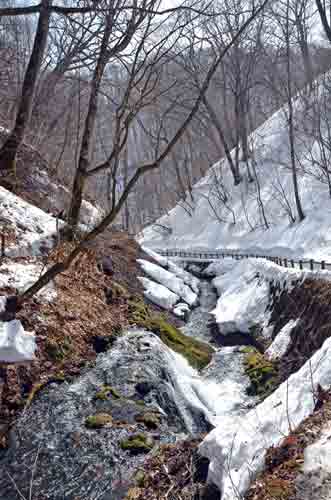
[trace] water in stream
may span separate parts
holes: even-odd
[[[146,432],[146,428],[135,419],[143,411],[160,411],[161,422],[158,428],[148,432],[156,443],[174,441],[188,434],[195,435],[206,431],[216,424],[219,416],[224,415],[232,416],[246,411],[253,401],[245,394],[248,380],[244,373],[242,361],[243,355],[239,347],[227,347],[216,350],[211,363],[200,373],[191,367],[183,357],[169,349],[154,334],[140,330],[131,330],[118,339],[111,350],[98,356],[94,366],[88,369],[73,383],[66,382],[59,386],[53,385],[43,392],[20,418],[11,433],[11,448],[0,459],[0,484],[1,500],[17,500],[23,496],[29,499],[32,476],[33,486],[43,500],[73,500],[77,498],[92,500],[116,500],[124,497],[130,475],[144,459],[144,455],[132,455],[121,449],[121,442],[135,432]],[[208,327],[209,311],[215,306],[216,296],[209,281],[202,281],[201,286],[200,306],[192,312],[190,319],[183,329],[186,334],[205,341],[212,341]],[[88,429],[85,424],[86,418],[97,413],[110,413],[116,422],[126,422],[126,426],[118,424],[96,430]],[[96,399],[95,394],[105,385],[115,387],[122,398]]]

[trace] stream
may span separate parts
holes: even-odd
[[[138,329],[131,329],[117,340],[111,350],[99,355],[93,365],[89,367],[73,382],[65,382],[60,385],[52,384],[37,397],[33,403],[19,418],[11,433],[9,450],[0,454],[0,484],[1,500],[15,500],[35,497],[39,500],[115,500],[124,498],[129,486],[129,479],[147,455],[131,453],[123,449],[123,444],[132,434],[146,432],[146,426],[139,422],[142,413],[157,413],[159,417],[159,426],[148,429],[148,437],[153,443],[174,442],[188,435],[192,436],[208,431],[217,424],[218,417],[226,415],[230,417],[244,413],[255,403],[254,398],[247,396],[246,391],[249,381],[244,372],[242,348],[238,346],[216,348],[208,326],[209,311],[214,308],[217,298],[210,282],[201,280],[200,305],[192,313],[187,324],[181,329],[185,334],[213,344],[215,352],[211,363],[200,373],[191,367],[183,357],[169,349],[154,334]],[[86,426],[87,417],[100,413],[111,414],[114,424],[99,429],[91,429]],[[100,397],[100,390],[106,386],[117,389],[116,396]]]

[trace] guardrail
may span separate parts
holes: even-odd
[[[206,261],[211,261],[229,257],[239,260],[250,258],[263,258],[275,263],[283,267],[290,268],[297,268],[301,270],[307,269],[310,270],[331,270],[331,263],[324,261],[317,261],[313,259],[304,259],[296,260],[291,258],[277,257],[272,256],[237,252],[225,250],[212,251],[190,251],[177,249],[171,250],[155,250],[161,255],[171,257],[176,257],[188,260],[193,259],[198,259]]]

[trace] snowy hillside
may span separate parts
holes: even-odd
[[[287,106],[279,110],[250,136],[250,145],[251,155],[248,165],[253,181],[249,182],[249,176],[246,163],[240,162],[241,183],[235,187],[227,161],[223,159],[211,168],[203,179],[195,185],[192,195],[193,199],[179,204],[154,224],[144,230],[141,240],[147,245],[156,248],[234,249],[288,256],[292,255],[320,259],[331,260],[331,245],[330,226],[331,202],[327,180],[328,174],[326,167],[330,158],[329,139],[326,123],[330,116],[330,104],[325,87],[325,80],[330,76],[323,76],[324,81],[316,82],[312,96],[296,98],[294,102],[295,154],[300,196],[305,216],[303,221],[299,222],[296,209],[293,186],[287,114]],[[322,138],[315,133],[316,121],[318,120]],[[231,157],[235,157],[234,150]]]

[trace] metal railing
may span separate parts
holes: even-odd
[[[192,251],[176,249],[170,250],[164,250],[158,249],[157,251],[161,256],[176,257],[190,261],[192,259],[199,259],[207,262],[217,260],[228,257],[238,260],[250,258],[259,258],[266,259],[283,267],[290,268],[296,268],[302,270],[331,270],[331,264],[323,260],[321,261],[317,261],[313,259],[301,259],[297,260],[292,258],[278,257],[259,254],[241,253],[229,250],[205,251]]]

